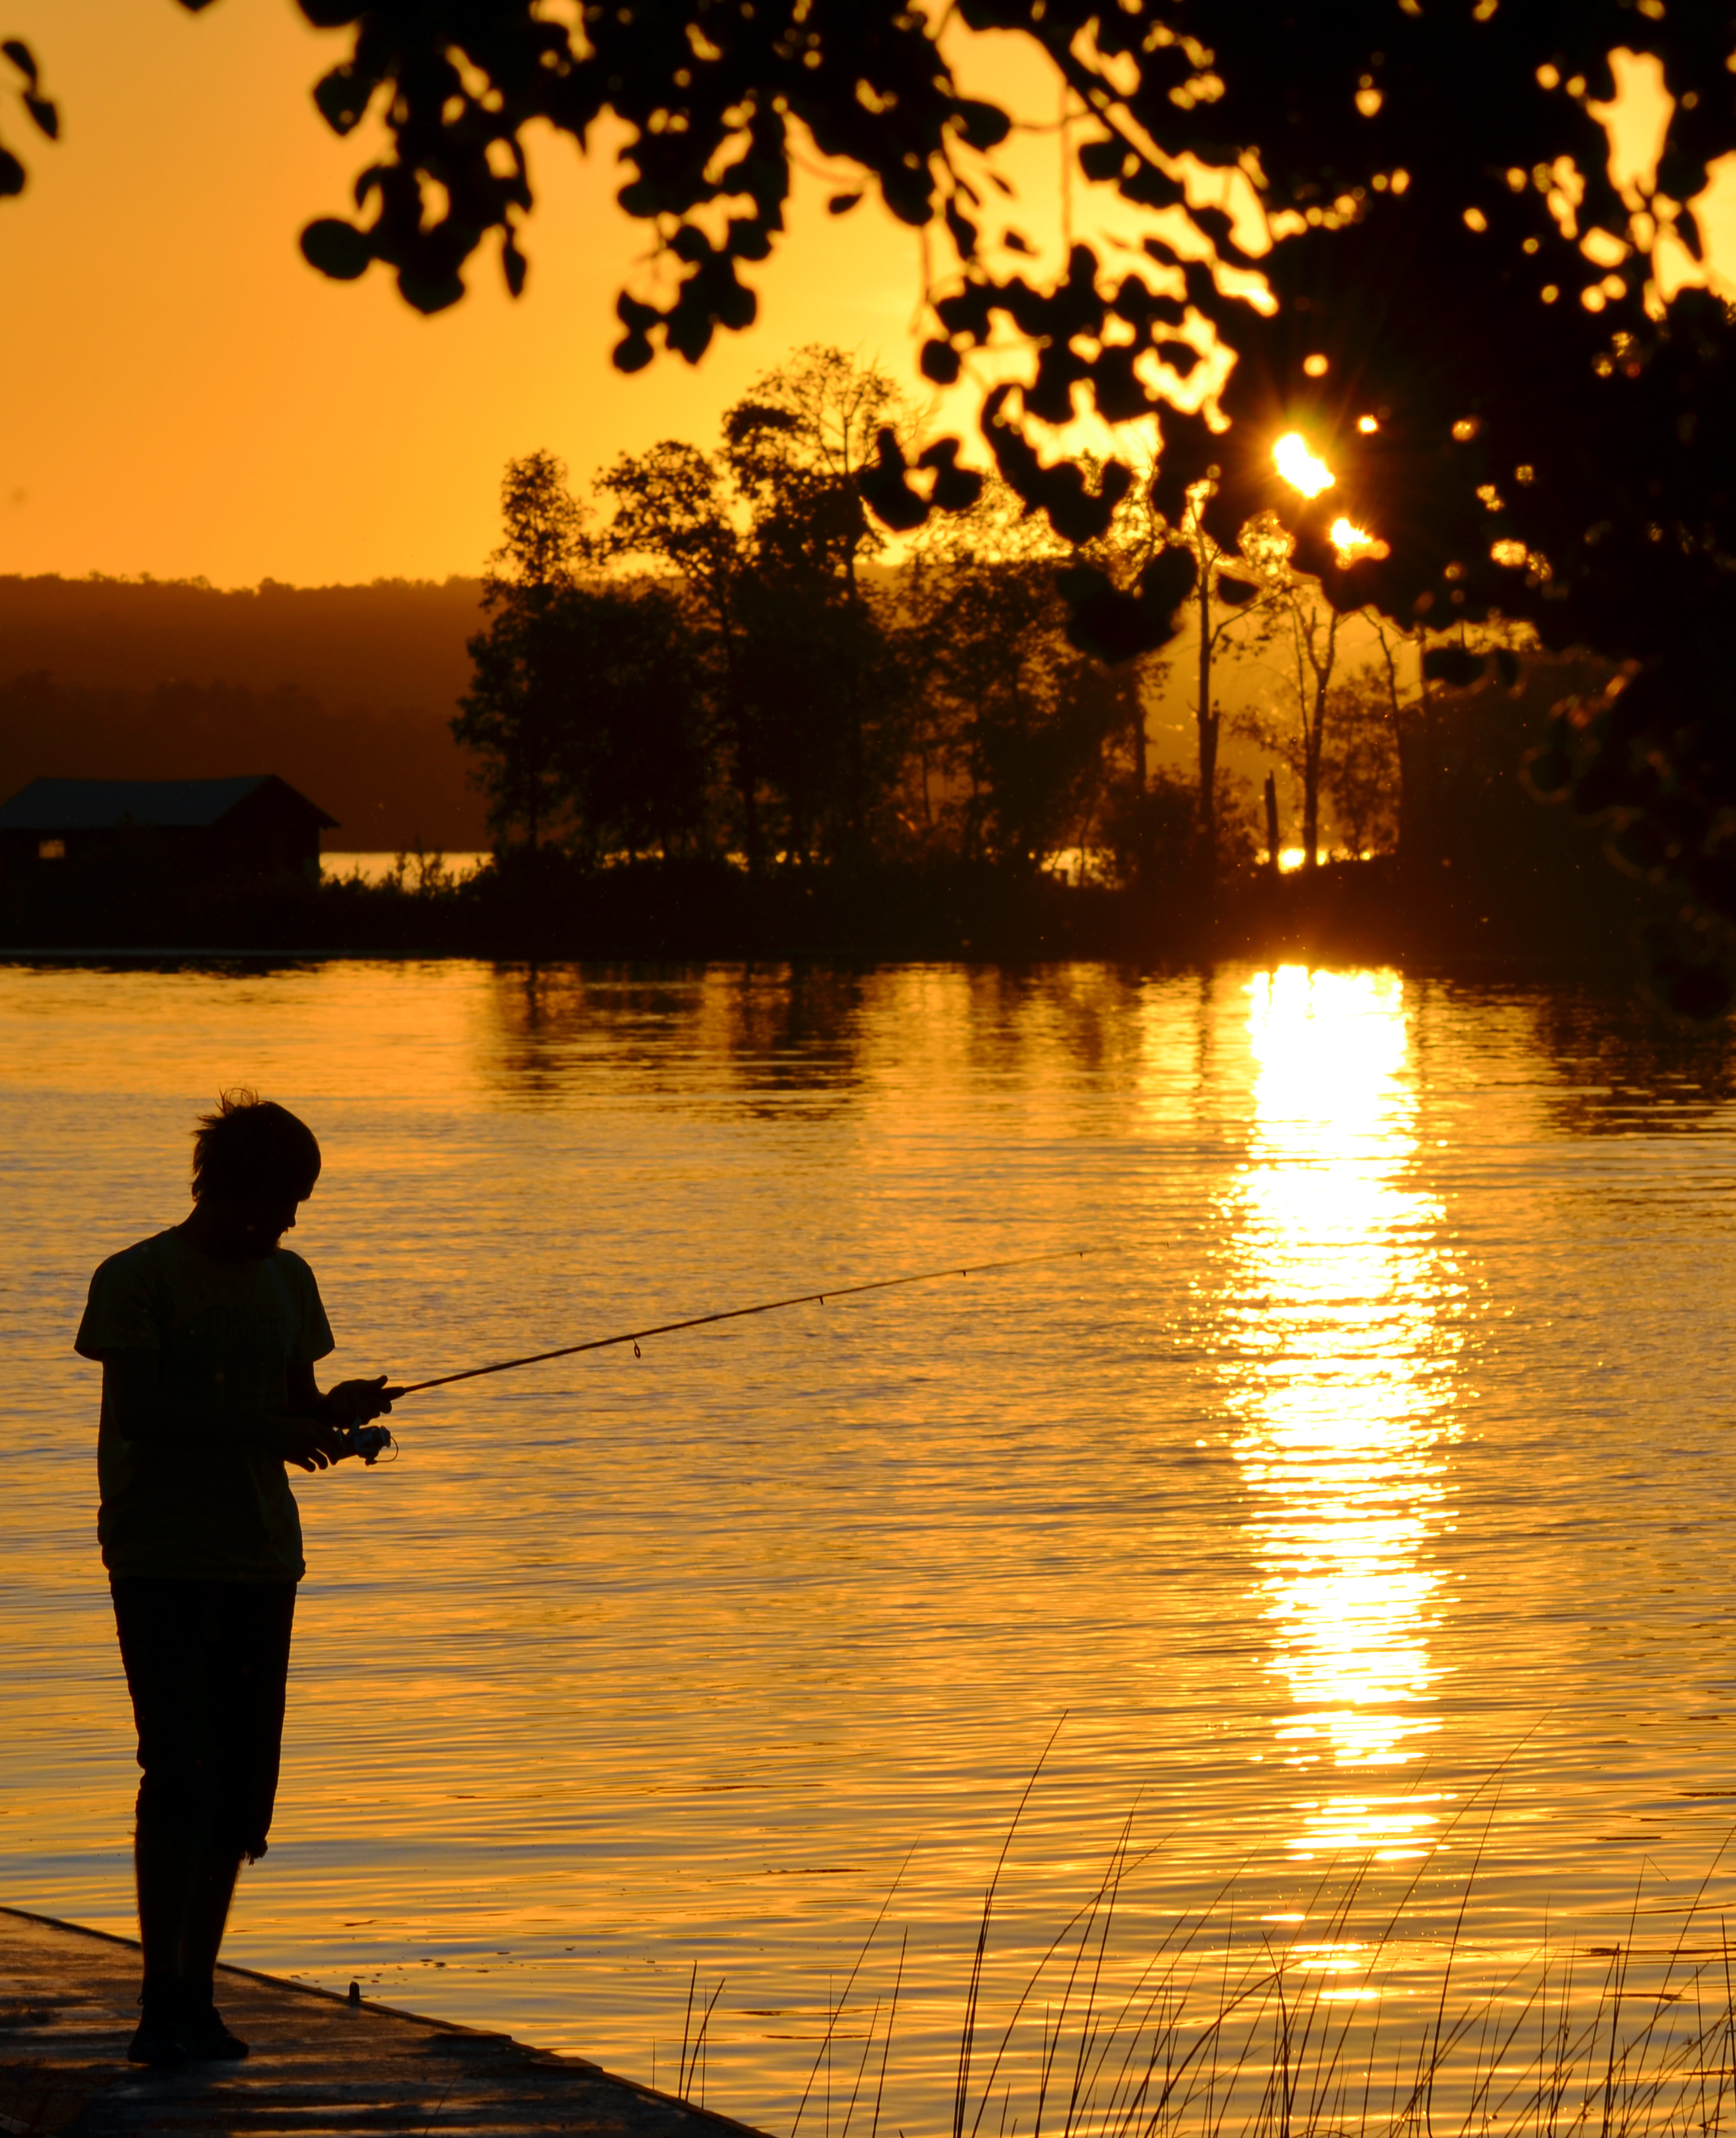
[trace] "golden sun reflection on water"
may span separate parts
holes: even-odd
[[[1408,1855],[1427,1848],[1440,1799],[1418,1785],[1440,1672],[1429,1647],[1439,1579],[1431,1543],[1448,1520],[1451,1335],[1440,1315],[1458,1286],[1439,1242],[1440,1205],[1411,1183],[1418,1139],[1402,982],[1393,974],[1337,975],[1292,968],[1256,976],[1249,986],[1254,1122],[1246,1164],[1231,1193],[1238,1283],[1237,1342],[1227,1362],[1260,1613],[1271,1649],[1268,1668],[1289,1703],[1275,1727],[1279,1764],[1330,1770],[1296,1800],[1293,1852]]]

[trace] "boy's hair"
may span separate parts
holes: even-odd
[[[193,1137],[193,1196],[237,1198],[279,1193],[302,1200],[311,1193],[320,1170],[321,1155],[315,1135],[298,1117],[275,1102],[261,1100],[253,1091],[242,1087],[223,1091],[217,1111],[200,1116]]]

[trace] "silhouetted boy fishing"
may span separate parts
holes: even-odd
[[[103,1365],[98,1530],[139,1740],[135,1862],[144,1970],[141,2018],[129,2057],[154,2067],[247,2054],[213,2004],[213,1970],[240,1864],[264,1854],[275,1800],[296,1586],[305,1571],[299,1516],[284,1466],[321,1471],[350,1451],[341,1428],[391,1409],[384,1375],[319,1391],[313,1368],[335,1345],[311,1269],[280,1242],[319,1177],[321,1154],[311,1130],[284,1108],[243,1091],[224,1094],[218,1112],[201,1117],[194,1139],[192,1213],[182,1223],[106,1259],[95,1273],[76,1349]]]

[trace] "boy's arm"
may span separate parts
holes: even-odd
[[[365,1423],[391,1411],[393,1400],[402,1390],[387,1386],[384,1374],[370,1379],[353,1379],[339,1384],[322,1394],[317,1387],[311,1363],[296,1360],[288,1369],[288,1389],[291,1410],[298,1416],[318,1419],[338,1428]]]
[[[122,1437],[150,1449],[217,1450],[234,1447],[237,1437],[232,1427],[217,1426],[176,1409],[164,1399],[161,1389],[159,1353],[149,1349],[116,1350],[104,1353],[105,1396]],[[261,1420],[244,1435],[253,1446],[309,1472],[324,1468],[348,1452],[334,1425],[321,1409],[313,1411],[301,1400],[291,1374],[291,1415]],[[312,1388],[311,1369],[306,1369],[307,1387]]]

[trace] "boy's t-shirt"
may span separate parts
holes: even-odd
[[[171,1228],[110,1257],[96,1269],[75,1347],[82,1356],[99,1360],[112,1351],[157,1351],[164,1402],[216,1433],[195,1446],[146,1446],[122,1436],[105,1392],[99,1435],[100,1538],[104,1563],[112,1574],[236,1581],[296,1581],[305,1572],[299,1514],[281,1458],[259,1445],[259,1428],[288,1413],[288,1369],[294,1362],[312,1363],[332,1352],[335,1344],[311,1270],[298,1255],[281,1247],[266,1257],[231,1262],[202,1252]]]

